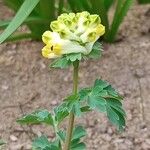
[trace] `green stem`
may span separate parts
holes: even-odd
[[[75,117],[73,112],[71,112],[69,116],[69,122],[67,130],[66,141],[65,140],[64,150],[70,150],[70,147],[72,135],[74,125],[74,121]],[[73,74],[73,94],[76,95],[78,90],[78,75],[79,65],[79,61],[75,61],[73,64],[74,69]]]

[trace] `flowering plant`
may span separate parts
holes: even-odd
[[[91,111],[95,109],[106,114],[109,120],[120,130],[124,129],[125,125],[125,112],[122,107],[122,103],[121,102],[122,98],[116,90],[107,82],[100,79],[96,80],[93,86],[85,88],[78,90],[78,77],[79,63],[81,59],[90,58],[98,58],[102,51],[101,46],[97,41],[105,32],[105,27],[101,23],[101,21],[98,15],[91,15],[87,12],[82,12],[76,14],[72,13],[60,15],[57,20],[52,22],[50,26],[51,26],[52,31],[47,31],[42,35],[42,39],[45,44],[44,48],[42,50],[42,55],[47,58],[56,58],[50,66],[56,68],[65,68],[73,64],[74,71],[73,72],[73,92],[63,100],[64,101],[51,112],[47,110],[38,110],[19,119],[17,121],[22,124],[39,124],[43,123],[53,126],[56,136],[54,141],[50,142],[46,136],[42,136],[35,139],[33,143],[33,150],[83,150],[86,148],[84,143],[80,139],[85,136],[86,132],[82,126],[74,126],[75,116],[80,116],[87,112]],[[68,126],[66,130],[61,130],[59,124],[67,117],[69,117],[69,121]]]

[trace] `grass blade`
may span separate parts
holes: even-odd
[[[47,24],[50,22],[46,19],[37,17],[29,17],[22,23],[25,24],[34,24],[32,23],[37,24],[42,22],[43,24]],[[0,19],[0,29],[6,28],[11,22],[12,19],[8,20],[1,21]]]
[[[76,6],[76,4],[74,0],[68,0],[68,3],[72,11],[75,12],[77,11]],[[80,11],[80,9],[77,10]]]
[[[114,2],[114,0],[105,0],[104,3],[106,11],[108,11],[110,7],[111,7]]]
[[[146,4],[150,3],[150,0],[138,0],[138,3],[141,4]]]
[[[83,1],[79,0],[68,0],[68,4],[69,4],[71,9],[72,9],[73,12],[77,12],[85,10],[88,10],[86,9],[88,2],[85,6],[85,3],[88,1],[86,0],[81,0]]]
[[[77,4],[82,6],[81,9],[83,10],[90,11],[91,10],[89,0],[81,0],[83,1],[79,0],[78,1],[79,3]]]
[[[15,11],[15,12],[19,9],[23,2],[23,0],[4,0],[4,3],[9,7]]]
[[[111,29],[110,29],[108,34],[107,34],[105,38],[106,40],[106,41],[110,42],[114,42],[118,29],[120,25],[127,13],[127,12],[132,4],[133,2],[133,0],[126,0],[123,5],[122,3],[121,5],[121,2],[119,2],[120,4],[118,4],[118,9],[117,7],[116,13],[113,20],[111,27]],[[119,1],[121,0],[117,0]]]
[[[64,4],[64,0],[59,0],[58,9],[58,15],[60,15],[63,11]]]
[[[53,0],[41,0],[40,3],[40,15],[45,18],[52,20],[55,18],[55,1]]]
[[[6,42],[18,41],[24,39],[36,39],[36,37],[31,33],[25,33],[21,34],[16,34],[12,35],[6,39]]]
[[[6,40],[14,31],[18,28],[29,15],[36,5],[37,5],[40,0],[33,0],[35,1],[31,0],[25,0],[24,2],[18,11],[16,15],[13,19],[12,21],[2,34],[0,36],[0,44]]]

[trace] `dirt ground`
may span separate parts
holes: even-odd
[[[104,50],[102,58],[95,61],[89,60],[80,64],[80,87],[83,87],[91,85],[95,79],[101,77],[109,82],[117,88],[124,97],[124,107],[127,113],[127,126],[125,132],[119,134],[116,130],[108,121],[105,115],[95,112],[90,113],[83,117],[76,120],[76,122],[80,123],[82,122],[86,128],[88,134],[85,140],[87,145],[87,150],[150,150],[150,5],[135,5],[130,10],[121,27],[118,38],[121,40],[113,44],[104,44]],[[72,69],[62,70],[48,69],[49,60],[42,58],[40,51],[42,47],[42,43],[34,41],[21,41],[23,42],[11,43],[7,43],[0,45],[0,125],[0,138],[2,138],[8,143],[4,149],[9,150],[27,150],[31,149],[31,139],[35,136],[45,133],[47,134],[49,138],[53,138],[54,134],[50,128],[43,126],[33,126],[29,127],[25,126],[21,126],[16,123],[16,119],[23,115],[23,114],[39,108],[46,108],[50,110],[55,106],[59,104],[63,97],[70,93],[72,89]],[[12,15],[0,1],[0,18],[2,19],[7,18]]]

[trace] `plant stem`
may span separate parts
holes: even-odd
[[[66,141],[65,140],[64,150],[70,150],[70,147],[72,135],[74,125],[74,121],[75,117],[73,112],[70,112],[69,118],[69,122],[67,130]],[[75,61],[73,64],[74,69],[73,74],[73,94],[76,95],[78,90],[78,75],[79,65],[79,61]]]

